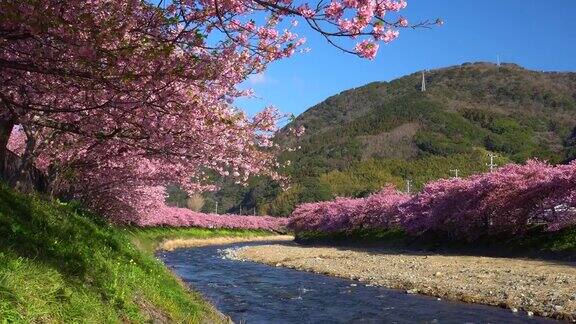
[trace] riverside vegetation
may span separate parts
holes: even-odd
[[[336,233],[370,230],[401,230],[412,236],[431,236],[446,240],[472,242],[482,239],[512,239],[524,237],[535,229],[552,233],[575,227],[576,223],[576,161],[566,165],[552,166],[546,163],[537,161],[530,161],[524,165],[509,164],[494,171],[465,178],[456,178],[431,182],[424,187],[422,191],[414,195],[410,195],[399,192],[390,187],[366,198],[349,199],[345,198],[327,202],[311,203],[300,205],[292,215],[288,227],[296,232],[313,232]]]
[[[222,236],[234,236],[247,237],[271,234],[265,231],[221,229],[175,228],[123,228],[110,225],[100,217],[85,211],[72,203],[64,204],[34,195],[19,194],[0,184],[0,318],[6,322],[68,322],[80,319],[87,322],[220,322],[226,321],[216,310],[196,293],[189,290],[152,255],[156,248],[163,240],[174,238],[200,238]]]

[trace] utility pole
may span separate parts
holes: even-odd
[[[485,165],[489,166],[490,170],[491,173],[497,165],[497,164],[494,163],[494,159],[498,156],[490,152],[489,157],[490,159],[490,163]]]
[[[452,169],[449,171],[454,173],[454,177],[457,178],[459,178],[459,171],[461,170],[457,169]]]
[[[412,181],[408,179],[406,181],[406,191],[409,195],[411,193],[411,189]]]
[[[422,81],[421,90],[422,92],[426,92],[426,86],[425,71],[422,71]]]

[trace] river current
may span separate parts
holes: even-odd
[[[227,259],[223,256],[222,249],[265,243],[245,243],[225,246],[213,246],[178,250],[158,253],[158,257],[190,286],[211,302],[223,313],[230,316],[235,323],[547,323],[553,321],[542,318],[532,317],[500,308],[480,305],[450,302],[431,297],[407,294],[401,291],[366,285],[360,282],[250,262],[245,262]]]

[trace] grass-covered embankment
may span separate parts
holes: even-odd
[[[251,231],[216,230],[200,229],[123,229],[112,226],[95,216],[76,207],[55,202],[37,196],[15,193],[0,184],[0,318],[8,322],[66,322],[77,321],[97,323],[110,322],[218,322],[223,320],[214,309],[197,294],[190,291],[153,256],[153,252],[158,243],[165,239],[179,237],[199,237],[249,235],[258,235],[263,233]]]
[[[308,231],[297,233],[295,239],[298,243],[307,244],[342,245],[352,246],[356,245],[367,246],[376,246],[425,250],[440,252],[503,256],[519,256],[545,258],[576,260],[576,226],[556,232],[547,232],[540,229],[535,229],[523,236],[513,238],[501,237],[496,237],[481,238],[472,242],[453,240],[442,237],[426,235],[416,236],[407,235],[401,230],[358,230],[347,232],[339,232],[329,233]]]

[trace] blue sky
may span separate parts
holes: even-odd
[[[342,52],[326,43],[320,36],[313,33],[302,24],[294,31],[307,38],[307,47],[311,47],[311,53],[297,54],[291,58],[273,63],[264,74],[253,77],[243,85],[254,89],[258,98],[240,100],[235,104],[252,114],[271,104],[276,106],[283,112],[298,114],[328,97],[347,89],[360,86],[373,81],[388,81],[416,71],[478,61],[495,61],[498,54],[503,62],[516,63],[533,70],[557,71],[576,71],[576,0],[541,1],[532,0],[408,0],[408,7],[403,14],[413,22],[429,19],[441,18],[446,22],[444,26],[428,30],[405,30],[395,42],[381,46],[378,57],[372,62]]]

